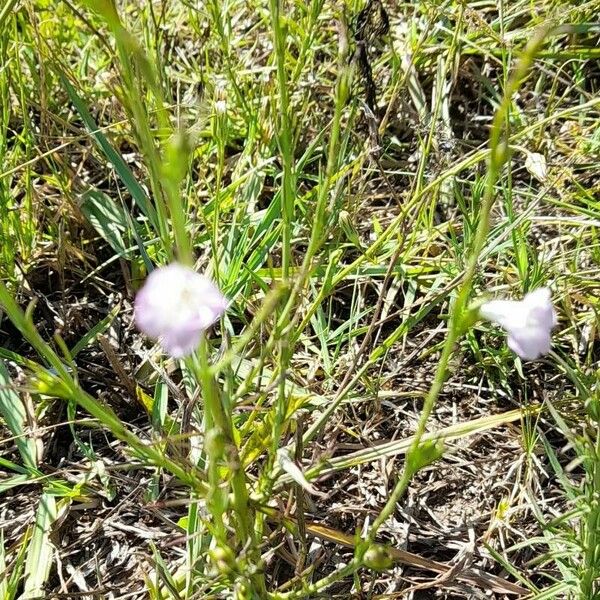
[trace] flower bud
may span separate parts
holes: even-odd
[[[205,437],[205,446],[208,453],[213,456],[223,456],[225,450],[226,440],[225,436],[221,430],[214,428],[206,432]]]
[[[227,112],[227,104],[226,100],[222,99],[215,102],[215,113],[218,115],[225,115]]]
[[[222,546],[218,546],[209,550],[209,556],[219,573],[227,575],[231,574],[235,568],[235,556],[233,552],[229,547]]]

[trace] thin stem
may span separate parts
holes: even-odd
[[[289,279],[292,253],[292,224],[294,219],[295,189],[292,126],[290,111],[288,81],[285,65],[286,43],[286,34],[282,25],[282,20],[280,0],[270,0],[269,4],[276,65],[279,102],[279,117],[277,127],[277,137],[282,163],[282,181],[280,191],[281,212],[282,220],[282,243],[281,252],[282,274],[283,280],[287,283]],[[272,447],[268,467],[272,465],[285,418],[287,407],[286,372],[289,366],[291,355],[289,346],[283,336],[279,335],[279,355],[278,359],[280,372],[278,395],[275,408],[272,436]],[[289,317],[284,310],[282,330],[286,328],[289,322]]]
[[[270,0],[269,3],[275,55],[279,100],[279,120],[277,130],[277,136],[282,162],[281,204],[282,208],[282,273],[285,281],[289,278],[291,259],[291,239],[292,225],[294,218],[294,164],[292,136],[292,124],[290,116],[289,85],[285,67],[286,41],[286,35],[282,23],[280,0]]]
[[[480,218],[471,250],[462,285],[459,289],[457,298],[452,307],[448,332],[437,367],[432,385],[425,399],[413,441],[407,453],[407,462],[418,451],[429,418],[434,408],[447,376],[448,366],[455,345],[461,334],[463,316],[470,296],[474,278],[489,229],[489,220],[495,197],[494,188],[502,167],[508,157],[507,143],[502,137],[508,138],[508,130],[506,125],[505,116],[511,105],[512,97],[530,67],[539,49],[549,32],[549,27],[544,27],[537,31],[528,44],[509,82],[501,104],[494,117],[490,138],[490,153],[486,186],[482,202]],[[414,474],[405,466],[401,477],[381,512],[373,524],[368,536],[370,543],[374,540],[381,525],[391,516],[399,500],[405,492]]]
[[[187,361],[201,383],[206,414],[205,449],[208,461],[209,483],[210,494],[215,494],[215,502],[211,513],[214,518],[221,544],[227,544],[223,514],[227,499],[219,495],[225,493],[222,488],[223,484],[221,466],[225,460],[231,475],[231,484],[234,512],[236,516],[238,537],[242,547],[248,547],[253,554],[254,564],[258,564],[260,554],[251,523],[251,510],[245,473],[238,454],[231,417],[225,412],[208,357],[208,341],[203,337],[198,352],[198,363],[192,358]],[[257,573],[252,576],[252,581],[257,592],[262,593],[266,590],[263,574]]]
[[[272,438],[272,450],[266,472],[270,474],[263,492],[268,493],[274,482],[272,470],[276,451],[279,446],[281,433],[287,410],[285,383],[285,371],[294,350],[295,344],[299,336],[299,329],[294,327],[300,313],[292,314],[298,297],[310,274],[314,259],[323,243],[326,231],[326,214],[332,182],[339,163],[339,148],[341,133],[341,120],[351,83],[353,68],[345,65],[346,55],[341,53],[340,58],[341,69],[336,86],[336,101],[327,156],[327,161],[324,178],[320,183],[310,239],[300,271],[284,307],[279,316],[274,337],[279,340],[280,355],[279,386],[279,397],[275,414]]]
[[[117,415],[108,407],[102,404],[83,390],[69,372],[61,360],[48,344],[43,339],[31,321],[18,306],[11,296],[4,284],[0,282],[0,306],[4,307],[7,315],[14,325],[42,358],[54,369],[56,375],[53,379],[50,374],[41,382],[51,386],[50,390],[55,396],[74,401],[111,431],[115,436],[128,444],[138,455],[154,465],[168,470],[182,482],[188,485],[200,495],[205,497],[207,489],[205,483],[200,480],[198,473],[173,461],[151,445],[145,443],[125,427]]]
[[[495,197],[494,187],[500,171],[508,156],[507,144],[501,137],[509,138],[505,125],[505,115],[512,101],[512,97],[531,65],[550,28],[542,27],[533,37],[528,44],[508,84],[503,100],[494,117],[490,138],[490,152],[487,181],[481,208],[481,214],[462,284],[452,308],[447,335],[431,388],[427,394],[414,437],[406,456],[405,466],[411,463],[410,458],[419,451],[428,420],[433,410],[446,378],[450,359],[453,353],[455,345],[462,333],[462,324],[464,312],[471,292],[473,281],[489,229],[489,218]],[[416,470],[405,467],[399,480],[378,517],[374,521],[365,541],[356,545],[354,559],[346,566],[310,586],[312,593],[322,590],[339,580],[353,573],[362,566],[364,554],[374,541],[381,526],[393,513],[398,502],[408,487]],[[272,598],[287,599],[299,597],[294,592],[287,594],[276,594]]]

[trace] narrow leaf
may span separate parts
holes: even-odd
[[[14,391],[8,370],[3,360],[0,359],[0,414],[3,418],[8,428],[15,437],[15,442],[26,467],[32,468],[36,468],[36,449],[34,440],[28,437],[25,431],[26,417],[26,413],[24,405],[18,394]]]
[[[97,336],[105,332],[110,326],[115,317],[118,315],[120,308],[120,304],[117,304],[109,313],[109,314],[100,321],[85,334],[70,351],[71,357],[74,358],[81,350],[94,341]]]
[[[127,222],[122,210],[117,204],[104,193],[97,190],[89,190],[83,194],[80,208],[88,220],[94,228],[117,253],[126,254],[128,245],[123,239],[123,235],[127,229]]]
[[[49,539],[52,526],[57,516],[56,503],[54,497],[45,492],[41,497],[36,516],[35,526],[29,543],[25,568],[25,579],[22,600],[40,597],[45,597],[44,586],[49,575],[52,562],[53,549]]]
[[[63,73],[58,73],[61,81],[66,90],[69,97],[84,123],[87,129],[106,157],[111,162],[119,176],[144,215],[148,218],[155,231],[159,231],[156,212],[149,199],[146,193],[134,176],[132,172],[120,155],[113,147],[106,137],[100,130],[93,118],[87,109],[85,103]]]

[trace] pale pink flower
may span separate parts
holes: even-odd
[[[526,294],[522,301],[502,300],[494,300],[483,304],[480,309],[480,314],[483,318],[495,322],[505,329],[508,335],[508,346],[523,359],[532,360],[550,351],[551,341],[551,330],[557,323],[557,317],[551,301],[551,291],[547,288],[541,288]]]
[[[138,328],[150,337],[157,338],[167,353],[177,358],[191,354],[198,346],[203,332],[220,318],[229,303],[214,283],[207,277],[190,268],[177,263],[173,263],[167,266],[156,269],[148,277],[135,299],[135,320]]]

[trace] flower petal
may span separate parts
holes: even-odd
[[[557,324],[557,316],[551,302],[551,291],[547,288],[541,288],[529,293],[525,296],[523,301],[529,311],[528,320],[530,323],[539,326],[551,328]]]
[[[557,317],[551,301],[551,291],[547,288],[540,288],[525,295],[523,301],[496,300],[485,303],[480,307],[480,316],[497,323],[508,333],[508,344],[511,349],[524,359],[532,360],[550,351],[551,341],[551,331],[557,322]]]
[[[194,352],[199,345],[202,335],[202,330],[198,328],[191,328],[187,330],[172,330],[168,332],[160,338],[161,345],[168,354],[175,358],[180,358],[188,355]]]
[[[534,360],[549,352],[551,347],[551,340],[550,331],[540,328],[524,328],[520,329],[514,329],[510,331],[507,342],[510,349],[512,350],[522,358],[526,360]]]
[[[507,329],[517,323],[518,326],[525,325],[525,319],[523,314],[522,303],[517,301],[505,300],[493,300],[482,305],[480,309],[480,315],[485,319],[496,322],[504,328]]]
[[[175,357],[185,356],[196,349],[203,331],[212,325],[226,310],[228,302],[215,284],[207,277],[190,268],[176,263],[158,269],[150,274],[135,299],[135,321],[138,328],[148,336],[159,339],[166,352]]]

